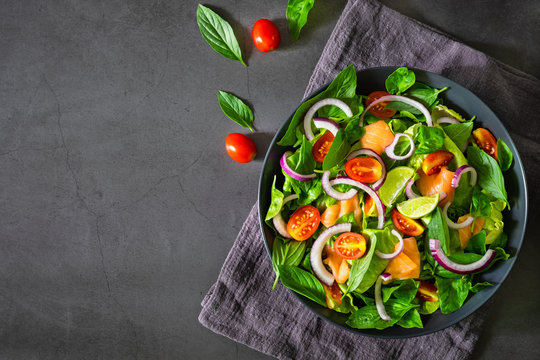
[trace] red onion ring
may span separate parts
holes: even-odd
[[[389,273],[384,273],[380,275],[382,279],[383,284],[387,284],[392,281],[392,275]]]
[[[316,178],[316,174],[315,173],[307,175],[300,174],[292,170],[287,163],[287,157],[292,156],[292,152],[288,151],[283,154],[283,155],[280,160],[280,164],[282,168],[285,172],[287,174],[293,178],[299,181],[309,181]]]
[[[363,126],[363,119],[366,112],[374,106],[382,102],[386,102],[397,101],[405,103],[416,108],[421,111],[421,113],[425,116],[427,125],[429,126],[433,126],[433,122],[430,114],[426,107],[419,102],[415,100],[402,96],[396,95],[388,95],[380,98],[376,100],[366,107],[366,108],[361,115],[359,122],[359,126]]]
[[[273,223],[275,228],[280,235],[285,238],[289,239],[293,239],[293,237],[288,233],[287,229],[287,225],[283,219],[281,215],[281,209],[280,212],[272,218]],[[288,202],[295,199],[298,199],[298,195],[294,194],[293,194],[283,199],[282,208],[283,210],[283,206]]]
[[[451,117],[442,117],[436,120],[437,124],[441,124],[445,123],[450,124],[455,124],[460,123],[459,120],[456,119]]]
[[[325,267],[322,261],[322,252],[327,241],[334,235],[345,232],[349,232],[351,229],[352,223],[341,223],[332,226],[323,231],[315,241],[312,246],[310,254],[310,261],[313,271],[320,281],[331,287],[334,281],[334,277]]]
[[[413,191],[412,186],[414,183],[414,178],[411,178],[408,182],[406,186],[405,191],[407,198],[410,199],[415,198],[420,196],[418,195]]]
[[[453,229],[462,229],[472,224],[474,220],[474,217],[470,216],[463,222],[457,224],[448,218],[447,211],[449,207],[451,204],[451,202],[447,202],[443,209],[443,214],[445,218],[446,222],[448,226],[449,227]]]
[[[345,193],[337,191],[333,188],[332,183],[329,178],[330,171],[324,171],[322,178],[322,187],[326,194],[331,197],[337,200],[347,200],[351,198],[357,194],[357,189],[351,189]],[[332,181],[337,179],[340,180],[337,178],[332,180]]]
[[[375,292],[375,302],[377,311],[382,320],[389,321],[393,320],[390,317],[387,313],[383,302],[382,297],[381,285],[383,280],[383,276],[381,274],[377,279],[375,285],[374,294]]]
[[[375,253],[378,257],[382,259],[389,260],[394,258],[398,256],[403,250],[404,246],[404,242],[402,236],[394,229],[393,231],[392,229],[392,234],[398,238],[399,242],[399,247],[394,252],[387,254],[388,253],[383,253],[378,250],[375,251]]]
[[[372,189],[377,190],[381,187],[386,179],[387,171],[386,166],[382,158],[374,151],[370,149],[364,148],[366,149],[362,149],[354,151],[346,158],[347,161],[360,155],[365,155],[370,156],[376,159],[380,163],[382,167],[382,171],[381,176],[378,180],[371,185]]]
[[[398,161],[404,160],[410,157],[413,153],[415,149],[414,141],[410,135],[402,133],[396,133],[394,139],[390,145],[385,148],[385,152],[390,159]],[[400,137],[405,137],[409,140],[411,148],[407,154],[402,156],[395,155],[394,151],[397,143]]]
[[[311,141],[315,137],[311,129],[311,122],[316,112],[321,108],[325,106],[331,105],[335,106],[339,108],[349,117],[353,116],[352,112],[349,106],[344,102],[338,99],[334,98],[326,98],[328,99],[323,99],[313,104],[308,110],[304,118],[304,128],[305,134],[307,139]]]
[[[476,184],[477,178],[477,173],[475,169],[472,166],[468,165],[461,165],[456,171],[451,181],[451,186],[456,189],[459,185],[460,180],[462,175],[468,172],[471,172],[470,185],[473,186]]]
[[[385,207],[377,193],[373,189],[366,185],[358,181],[345,177],[339,177],[341,178],[336,178],[330,181],[330,184],[334,185],[341,184],[345,184],[360,188],[362,190],[367,193],[371,197],[372,197],[375,203],[378,214],[378,229],[382,229],[384,226],[384,217]]]
[[[340,128],[338,124],[332,120],[331,119],[323,118],[314,118],[313,121],[316,127],[320,129],[325,129],[331,132],[334,136],[335,137]]]
[[[443,268],[454,273],[461,274],[468,274],[478,272],[486,268],[492,262],[496,255],[495,251],[491,249],[487,250],[483,257],[477,261],[469,264],[459,264],[452,261],[445,255],[441,247],[439,239],[429,239],[429,245],[430,251],[433,257]]]

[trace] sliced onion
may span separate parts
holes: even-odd
[[[407,134],[401,133],[396,133],[394,139],[390,145],[385,148],[385,152],[390,159],[398,161],[407,159],[408,158],[412,155],[415,149],[414,142],[411,136]],[[401,156],[399,156],[394,153],[395,149],[395,147],[400,137],[405,137],[409,140],[410,144],[410,148],[409,152],[405,155]]]
[[[339,177],[341,178],[336,178],[330,181],[330,185],[345,184],[350,185],[359,188],[368,194],[374,200],[378,214],[378,229],[382,229],[384,226],[384,216],[385,208],[379,196],[373,189],[366,185],[358,181],[351,179],[347,177]]]
[[[437,124],[441,124],[445,123],[450,124],[455,124],[460,123],[459,120],[456,119],[451,117],[442,117],[438,119],[437,120]]]
[[[451,181],[451,185],[453,188],[457,188],[459,186],[459,182],[461,177],[464,173],[471,172],[470,185],[473,186],[476,184],[477,178],[477,173],[475,169],[472,166],[468,165],[463,165],[457,169]]]
[[[333,188],[331,182],[329,178],[330,172],[326,170],[323,174],[322,179],[322,187],[324,191],[325,191],[327,195],[337,200],[347,200],[351,198],[357,194],[357,190],[355,189],[351,189],[345,193],[341,192],[338,191]]]
[[[360,155],[364,155],[371,156],[377,160],[381,165],[382,166],[382,170],[381,177],[375,182],[370,186],[375,190],[378,190],[383,184],[386,179],[387,171],[386,166],[382,158],[375,151],[365,148],[367,149],[362,149],[354,151],[347,157],[347,161]]]
[[[414,178],[411,178],[408,182],[406,186],[405,191],[407,198],[410,199],[419,197],[419,195],[418,195],[413,191],[412,186],[414,183]]]
[[[337,123],[330,119],[324,118],[314,118],[313,121],[316,127],[319,128],[325,129],[329,131],[330,131],[335,137],[340,128]]]
[[[397,237],[399,241],[399,246],[397,250],[392,253],[387,254],[383,253],[378,250],[375,251],[375,253],[379,258],[383,259],[388,260],[392,259],[396,257],[403,251],[404,245],[403,239],[401,235],[394,229],[393,231],[392,229],[392,234]]]
[[[397,101],[405,103],[418,109],[425,116],[427,125],[429,126],[433,126],[433,122],[430,113],[424,105],[417,101],[403,96],[395,95],[388,95],[380,98],[368,105],[360,117],[359,124],[361,126],[363,126],[363,119],[366,112],[374,106],[382,102],[386,102]]]
[[[439,200],[438,204],[439,203],[440,203],[449,195],[445,192],[442,192],[438,194],[440,195]]]
[[[334,235],[345,232],[349,232],[351,229],[352,223],[341,223],[332,226],[323,231],[315,241],[312,246],[310,256],[310,261],[313,271],[320,281],[331,287],[334,281],[334,277],[325,267],[322,261],[322,252],[327,241]]]
[[[392,281],[392,275],[389,273],[384,273],[380,275],[382,279],[383,284],[386,284]]]
[[[448,218],[447,211],[449,207],[451,204],[451,202],[449,202],[444,206],[443,211],[443,213],[447,224],[449,228],[456,229],[462,229],[472,224],[474,220],[474,217],[470,216],[463,222],[457,224]]]
[[[304,129],[307,140],[313,140],[314,135],[311,129],[311,122],[316,112],[321,108],[325,106],[331,105],[339,107],[348,117],[352,117],[353,115],[351,110],[349,106],[344,102],[338,99],[334,98],[328,98],[319,101],[312,105],[307,112],[304,118]]]
[[[282,168],[285,172],[286,173],[293,178],[299,181],[309,181],[317,177],[315,173],[307,175],[300,174],[292,170],[287,163],[287,157],[292,156],[292,152],[288,151],[283,154],[283,155],[280,160],[280,164]]]
[[[287,225],[283,219],[281,215],[281,209],[280,212],[272,218],[273,223],[275,228],[281,236],[288,239],[292,239],[292,236],[288,233],[287,229]],[[294,194],[292,195],[287,196],[289,197],[284,198],[282,205],[282,209],[285,204],[290,201],[296,199],[298,199],[298,195]]]
[[[495,257],[496,253],[495,251],[491,249],[487,250],[483,257],[477,261],[469,264],[459,264],[452,261],[445,255],[441,247],[439,239],[429,239],[429,243],[430,251],[433,257],[443,268],[454,273],[461,274],[466,274],[475,273],[480,271],[488,267]]]
[[[381,274],[377,279],[375,285],[375,298],[376,308],[378,313],[382,320],[388,321],[392,320],[390,316],[386,312],[382,298],[381,284],[383,280],[383,276]]]

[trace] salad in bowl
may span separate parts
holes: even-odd
[[[395,69],[386,79],[384,88],[374,89],[369,93],[357,94],[357,73],[352,65],[342,70],[326,88],[300,105],[276,140],[279,148],[279,172],[273,176],[272,185],[260,190],[267,192],[269,200],[263,214],[265,231],[272,234],[271,255],[276,276],[274,286],[281,284],[324,309],[325,317],[329,312],[339,314],[339,324],[352,329],[423,328],[427,318],[436,312],[445,315],[459,311],[474,294],[484,292],[497,285],[481,276],[499,263],[508,261],[510,254],[504,219],[511,206],[503,174],[514,166],[514,154],[502,139],[497,139],[488,128],[478,125],[475,116],[469,119],[442,100],[447,87],[436,88],[417,80],[415,72],[403,67]]]

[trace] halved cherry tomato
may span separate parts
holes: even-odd
[[[423,280],[420,280],[420,285],[416,294],[417,298],[423,301],[430,302],[435,302],[439,300],[438,291],[437,287],[435,285]]]
[[[280,43],[280,33],[276,25],[272,21],[265,19],[259,19],[254,25],[252,31],[252,38],[255,45],[260,51],[265,52],[269,52],[277,49]]]
[[[385,108],[388,102],[383,102],[376,105],[369,109],[372,114],[381,119],[386,119],[390,118],[395,115],[396,111],[397,110]],[[384,96],[391,95],[384,91],[375,91],[368,95],[368,99],[366,101],[366,107],[376,100]]]
[[[257,152],[255,144],[249,137],[243,134],[239,133],[232,133],[226,136],[225,147],[227,152],[232,159],[238,162],[243,163],[247,163],[251,161],[255,158]]]
[[[342,304],[342,295],[343,295],[337,281],[334,281],[332,285],[333,286],[328,286],[325,284],[321,282],[325,291],[327,307],[331,309]]]
[[[447,151],[443,150],[439,150],[432,153],[428,154],[424,160],[422,165],[422,169],[426,175],[430,176],[435,174],[439,172],[443,166],[447,165],[453,159],[454,155]]]
[[[473,138],[478,147],[496,160],[498,161],[497,152],[497,142],[495,138],[490,131],[484,128],[478,128],[472,132]]]
[[[322,163],[331,146],[334,139],[334,135],[330,131],[326,131],[315,143],[312,149],[312,154],[315,160]]]
[[[307,239],[313,235],[317,229],[320,223],[320,214],[318,210],[314,207],[310,205],[306,205],[296,210],[290,218],[287,225],[287,231],[295,240],[302,241]]]
[[[375,202],[373,200],[370,196],[366,194],[364,205],[364,214],[369,217],[378,215],[376,208]]]
[[[361,257],[365,254],[366,248],[366,239],[360,234],[355,233],[351,232],[346,232],[338,236],[334,243],[334,251],[340,256],[345,259],[350,260],[357,259]]]
[[[345,170],[348,176],[353,179],[359,181],[363,183],[371,183],[377,181],[381,177],[382,173],[382,165],[376,160],[372,158],[368,157],[356,157],[346,162],[345,166]]]
[[[417,221],[409,218],[400,213],[395,207],[392,211],[392,217],[393,223],[397,230],[408,236],[418,236],[420,235],[425,231],[421,224]]]

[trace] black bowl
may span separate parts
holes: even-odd
[[[512,256],[506,261],[498,262],[488,271],[475,278],[481,281],[488,281],[496,285],[471,295],[460,309],[450,314],[443,314],[439,311],[431,315],[423,317],[424,327],[408,329],[397,326],[383,330],[363,329],[354,329],[345,324],[349,315],[337,313],[293,292],[305,305],[322,319],[353,332],[367,336],[386,338],[404,338],[424,335],[446,328],[470,315],[484,304],[497,290],[507,276],[516,261],[525,233],[528,203],[527,190],[523,166],[516,147],[502,123],[492,111],[474,94],[462,86],[440,75],[417,69],[413,69],[416,75],[417,80],[437,88],[449,87],[449,89],[441,94],[445,104],[467,118],[477,116],[477,124],[490,130],[496,137],[505,141],[514,155],[514,163],[509,171],[504,173],[505,182],[511,209],[504,212],[505,231],[508,236],[507,250]],[[270,203],[270,191],[274,175],[281,174],[279,160],[286,149],[276,144],[283,136],[293,115],[291,114],[276,133],[265,157],[259,184],[259,218],[266,249],[270,257],[274,236],[273,231],[266,226],[264,219]],[[385,80],[397,67],[381,67],[362,70],[357,73],[358,79],[357,93],[366,95],[375,90],[385,89]],[[324,90],[329,85],[325,85],[310,96],[314,96]]]

